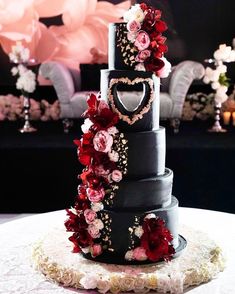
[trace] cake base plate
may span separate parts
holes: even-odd
[[[85,259],[81,254],[72,253],[72,244],[67,240],[71,233],[67,233],[63,227],[54,229],[46,234],[43,238],[34,245],[32,257],[35,268],[43,273],[46,278],[67,287],[71,287],[79,289],[95,289],[102,293],[110,292],[115,293],[133,291],[143,293],[153,290],[157,292],[183,293],[186,288],[209,281],[224,269],[224,259],[221,249],[204,233],[185,226],[180,230],[187,240],[187,245],[186,249],[184,238],[180,236],[180,241],[179,248],[185,249],[179,257],[174,259],[170,262],[163,262],[155,264],[143,265],[117,265],[100,263]]]

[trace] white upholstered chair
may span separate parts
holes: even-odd
[[[41,64],[39,71],[42,76],[52,82],[58,97],[60,103],[61,111],[60,115],[62,119],[71,119],[80,118],[82,114],[86,109],[87,106],[86,101],[89,92],[97,92],[92,90],[88,92],[81,91],[81,80],[80,71],[71,69],[60,63],[51,61]],[[161,80],[162,85],[160,95],[160,119],[169,119],[177,126],[181,117],[184,103],[186,95],[190,86],[195,79],[201,79],[204,74],[204,68],[202,64],[194,61],[186,60],[173,67],[172,71],[169,77]]]

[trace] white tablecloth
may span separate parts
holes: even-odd
[[[7,294],[70,294],[75,292],[73,290],[64,288],[50,282],[46,281],[42,275],[34,271],[31,265],[30,259],[32,244],[46,232],[65,220],[66,216],[65,211],[54,212],[29,216],[0,224],[0,294]],[[235,214],[230,214],[205,210],[186,208],[180,208],[180,222],[196,229],[204,231],[221,246],[227,257],[227,262],[225,271],[219,274],[217,278],[206,284],[199,286],[187,291],[187,293],[194,294],[231,294],[235,293]],[[76,291],[76,293],[87,293],[86,291]],[[89,293],[95,293],[94,291]]]

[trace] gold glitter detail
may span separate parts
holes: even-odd
[[[148,112],[150,110],[151,104],[155,97],[154,92],[153,84],[153,80],[150,78],[137,78],[133,80],[130,80],[130,79],[126,77],[121,77],[123,78],[114,78],[110,80],[109,88],[108,93],[108,98],[110,102],[111,107],[114,112],[117,113],[120,119],[126,122],[130,125],[134,124],[137,120],[142,119],[144,114]],[[150,93],[148,102],[146,106],[142,108],[142,110],[137,114],[133,115],[132,119],[127,115],[122,114],[116,107],[114,99],[112,92],[113,87],[117,85],[118,83],[122,83],[130,85],[133,85],[139,83],[145,83],[143,82],[147,82],[150,88]]]

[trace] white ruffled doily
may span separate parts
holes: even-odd
[[[161,263],[157,265],[131,266],[112,265],[93,262],[85,259],[79,254],[72,253],[72,244],[67,240],[71,233],[66,233],[63,227],[52,230],[41,240],[36,243],[33,249],[33,262],[37,270],[43,273],[47,279],[63,284],[65,286],[82,289],[95,289],[102,293],[110,292],[115,293],[132,291],[140,293],[145,293],[152,290],[165,293],[181,293],[190,286],[197,285],[210,280],[224,269],[224,259],[220,248],[206,234],[188,227],[184,226],[180,231],[187,240],[188,244],[181,256],[168,263]]]

